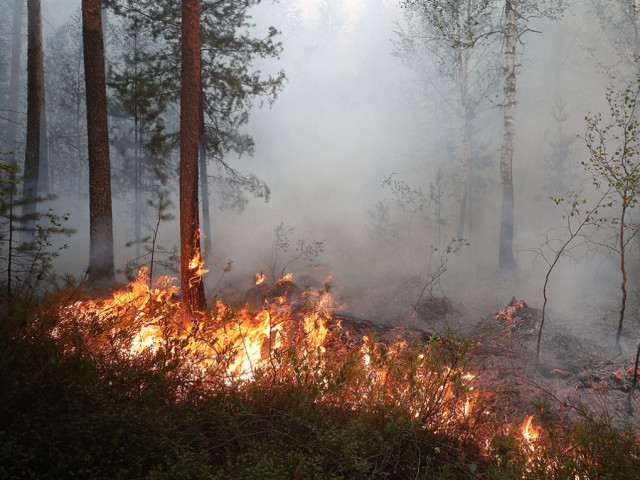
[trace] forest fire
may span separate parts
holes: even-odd
[[[485,447],[485,455],[491,459],[497,454],[491,439],[512,431],[527,462],[542,462],[541,428],[533,426],[534,415],[528,415],[523,423],[514,417],[505,425],[497,426],[497,417],[505,417],[482,375],[474,373],[466,360],[469,344],[435,335],[425,343],[416,344],[403,338],[390,341],[373,334],[358,334],[342,323],[340,315],[335,315],[332,298],[328,290],[299,292],[288,276],[270,285],[263,274],[258,274],[251,290],[254,299],[237,308],[218,301],[207,311],[193,316],[184,313],[172,278],[162,277],[150,288],[146,270],[142,269],[134,281],[108,298],[80,300],[59,309],[61,321],[52,334],[69,354],[86,354],[102,363],[106,375],[118,375],[119,366],[138,361],[169,361],[161,359],[178,359],[181,367],[178,378],[185,386],[196,385],[211,391],[260,385],[272,390],[293,385],[312,397],[314,403],[355,411],[397,409],[430,431],[456,436],[471,435]],[[522,301],[503,309],[497,317],[506,317],[525,307]]]
[[[263,308],[254,309],[248,305],[241,309],[234,309],[218,301],[209,311],[193,319],[183,314],[177,288],[170,277],[161,277],[155,287],[150,287],[146,269],[141,269],[136,279],[126,287],[116,292],[108,299],[78,301],[60,309],[61,321],[53,335],[65,342],[71,351],[83,349],[96,353],[131,356],[154,354],[163,349],[175,349],[178,342],[192,373],[209,375],[214,371],[229,379],[250,379],[256,369],[264,368],[273,354],[297,341],[303,342],[308,349],[321,348],[328,332],[330,295],[311,300],[312,306],[286,305],[286,294],[263,299]],[[191,268],[203,272],[201,261],[197,258],[190,263]],[[256,283],[261,285],[266,277],[260,275]]]
[[[238,309],[217,301],[213,307],[195,318],[183,314],[177,288],[170,277],[162,277],[150,288],[146,269],[141,269],[137,278],[130,284],[107,298],[81,300],[59,308],[61,320],[53,333],[69,354],[86,353],[112,364],[123,359],[132,360],[163,355],[178,355],[184,364],[187,380],[197,380],[213,385],[227,385],[254,381],[267,375],[273,378],[296,378],[303,370],[307,380],[321,391],[317,402],[347,404],[356,409],[365,404],[389,401],[401,408],[407,408],[415,418],[430,418],[436,414],[446,420],[443,424],[468,419],[476,408],[477,392],[472,385],[475,377],[464,369],[458,358],[440,344],[430,345],[414,347],[401,340],[389,344],[367,335],[358,338],[333,317],[333,303],[329,291],[296,293],[289,274],[272,285],[267,285],[263,274],[257,274],[254,288],[260,295],[258,307],[249,303]],[[350,376],[362,376],[356,387],[335,386],[338,379],[329,366],[352,361]],[[193,268],[202,269],[198,261]]]

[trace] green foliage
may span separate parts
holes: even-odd
[[[231,166],[225,158],[231,151],[239,156],[253,153],[254,142],[251,136],[241,131],[249,119],[249,113],[254,106],[273,103],[283,86],[285,75],[282,71],[272,75],[262,73],[254,65],[263,59],[278,58],[283,46],[277,39],[279,32],[271,26],[265,33],[256,33],[249,9],[259,4],[261,0],[206,0],[201,2],[201,58],[203,101],[205,127],[202,138],[206,144],[208,157],[215,159],[217,170],[209,177],[218,184],[217,190],[221,199],[221,207],[242,210],[247,202],[246,193],[268,201],[270,193],[268,186],[253,174],[241,172]],[[177,122],[168,120],[164,111],[178,100],[180,77],[180,20],[181,16],[180,3],[168,0],[111,0],[105,3],[127,26],[131,40],[124,53],[122,66],[112,77],[112,85],[117,88],[123,109],[130,114],[135,105],[140,106],[139,114],[145,114],[150,132],[146,135],[147,145],[155,153],[162,147],[169,149],[174,148],[178,132]],[[132,86],[131,80],[140,80]],[[139,84],[139,91],[132,88]]]
[[[606,97],[610,111],[610,119],[604,119],[601,113],[587,115],[585,119],[587,123],[587,130],[584,138],[590,154],[590,159],[581,163],[593,176],[593,183],[596,189],[603,191],[610,187],[615,194],[615,200],[623,209],[632,208],[637,205],[640,194],[640,139],[640,125],[638,121],[636,110],[640,91],[640,76],[622,91],[617,91],[613,84],[607,88]]]
[[[3,288],[0,297],[3,301],[13,301],[17,296],[30,297],[53,275],[53,261],[68,245],[54,245],[53,237],[62,235],[68,237],[76,231],[65,227],[64,223],[68,218],[68,214],[60,216],[51,209],[28,214],[21,214],[16,211],[27,203],[18,193],[17,188],[20,183],[17,176],[19,169],[14,165],[7,165],[0,158],[0,251],[2,255],[0,259],[0,284]],[[40,206],[55,199],[54,195],[28,200]]]

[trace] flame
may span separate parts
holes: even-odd
[[[533,449],[533,445],[539,437],[539,430],[532,426],[532,422],[534,415],[534,413],[526,418],[521,431],[523,437],[531,446]]]
[[[256,370],[267,367],[275,352],[289,347],[297,341],[304,341],[306,352],[321,348],[328,335],[332,301],[330,294],[317,298],[308,293],[310,308],[301,320],[294,315],[293,306],[287,304],[286,294],[268,299],[261,310],[253,311],[248,307],[236,311],[218,300],[212,311],[193,320],[184,320],[181,316],[181,305],[177,297],[178,288],[172,285],[173,279],[161,276],[155,288],[149,288],[147,272],[143,267],[133,282],[106,299],[80,301],[60,308],[61,322],[53,333],[53,337],[70,339],[75,335],[87,336],[85,347],[92,351],[109,349],[119,355],[134,356],[157,352],[172,342],[181,342],[187,361],[193,372],[208,374],[214,371],[231,380],[251,380]],[[190,261],[190,268],[203,272],[199,254]],[[91,335],[98,331],[101,335]],[[70,352],[75,348],[70,344]]]
[[[334,304],[328,288],[319,292],[309,291],[288,299],[290,274],[266,290],[260,306],[232,307],[218,300],[208,311],[188,316],[183,314],[177,288],[170,277],[162,277],[153,287],[149,286],[146,270],[142,268],[134,281],[107,298],[83,300],[59,307],[60,321],[54,334],[68,352],[90,352],[93,357],[106,359],[106,368],[117,368],[117,359],[152,358],[179,355],[186,383],[202,385],[214,389],[220,386],[240,386],[265,378],[302,382],[317,392],[319,402],[359,409],[365,406],[388,404],[395,405],[425,424],[425,428],[455,429],[458,424],[473,422],[483,410],[472,384],[476,377],[458,367],[447,367],[446,358],[431,356],[432,345],[410,346],[405,341],[383,342],[370,335],[344,341],[349,334],[333,316]],[[203,269],[197,254],[190,263],[194,269]],[[327,366],[343,365],[344,369],[335,374]],[[267,280],[262,273],[255,276],[257,285]],[[354,384],[346,382],[343,375],[356,379]]]
[[[192,281],[195,281],[201,277],[210,270],[203,268],[204,263],[201,259],[201,254],[198,248],[195,253],[193,258],[189,262],[189,266],[188,266],[190,270],[196,270],[193,272]]]
[[[261,272],[255,275],[256,279],[255,281],[255,285],[260,285],[264,283],[266,279],[266,275],[265,275]]]

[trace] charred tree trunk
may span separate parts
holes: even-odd
[[[499,269],[504,270],[511,270],[516,267],[513,251],[514,221],[514,205],[512,167],[513,160],[515,133],[516,92],[516,41],[517,43],[515,0],[505,0],[505,66],[503,118],[504,122],[504,131],[500,165],[502,188],[502,205],[499,247]]]
[[[16,164],[15,154],[16,150],[17,128],[17,112],[19,105],[19,91],[21,66],[22,36],[22,24],[24,0],[14,0],[13,11],[12,42],[11,71],[9,88],[8,111],[7,141],[6,142],[10,164]]]
[[[200,0],[182,0],[182,59],[180,115],[180,231],[181,253],[181,282],[183,305],[190,312],[206,309],[206,304],[199,262],[194,261],[200,254],[200,240],[198,206],[198,146],[200,90]]]
[[[202,211],[202,218],[203,240],[205,252],[209,252],[212,250],[211,235],[208,180],[207,167],[207,157],[204,114],[204,92],[202,88],[202,80],[200,76],[201,86],[201,92],[199,106],[199,164]]]
[[[114,281],[113,234],[110,167],[104,50],[100,0],[82,0],[83,40],[87,117],[89,164],[90,237],[90,250],[89,271],[91,279],[101,281]]]
[[[44,95],[43,74],[42,39],[42,28],[40,0],[28,0],[27,4],[28,18],[27,76],[27,132],[25,158],[23,196],[23,207],[22,212],[25,219],[25,226],[31,233],[35,228],[36,201],[38,196],[38,184],[41,144],[41,109]]]

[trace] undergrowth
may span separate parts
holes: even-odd
[[[392,348],[371,340],[364,348],[310,352],[296,347],[273,352],[273,361],[265,368],[256,370],[252,381],[218,382],[205,375],[197,377],[183,363],[180,341],[165,350],[134,356],[99,354],[80,348],[70,351],[52,333],[59,323],[55,299],[44,299],[38,308],[13,306],[0,322],[0,479],[364,479],[377,478],[400,479],[640,479],[640,445],[635,431],[619,432],[591,417],[572,425],[546,424],[539,443],[530,445],[517,431],[478,408],[470,413],[455,413],[472,395],[481,406],[483,393],[472,393],[463,375],[467,367],[469,343],[453,337],[431,339],[430,344]],[[83,333],[99,337],[99,329]]]

